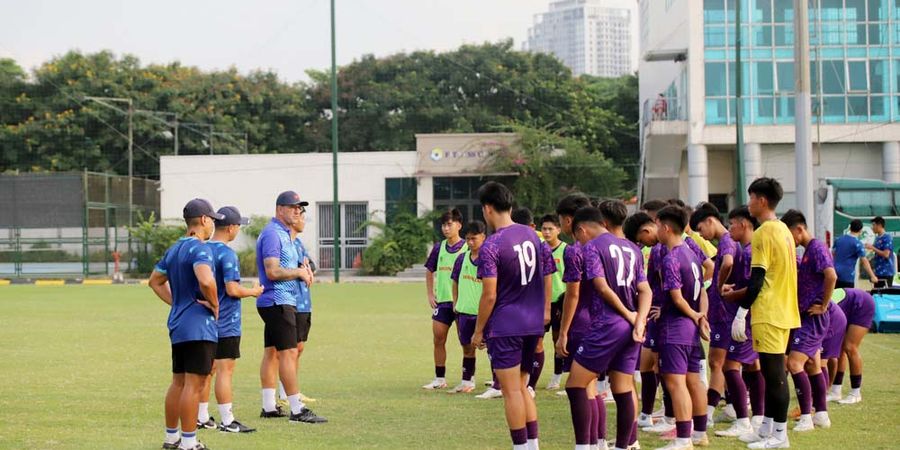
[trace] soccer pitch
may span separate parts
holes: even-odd
[[[319,400],[310,407],[331,421],[323,425],[292,424],[285,419],[260,419],[259,364],[261,359],[262,325],[251,298],[244,302],[244,337],[235,375],[235,414],[245,424],[259,429],[255,434],[237,435],[202,429],[199,439],[214,449],[263,448],[510,448],[509,437],[502,411],[502,400],[480,400],[471,395],[424,391],[419,387],[433,378],[430,313],[422,284],[322,284],[313,288],[314,315],[310,341],[301,363],[301,392]],[[163,436],[163,398],[171,377],[170,348],[165,324],[168,308],[145,286],[0,286],[0,442],[0,448],[160,448]],[[897,432],[900,421],[900,335],[870,335],[865,340],[862,349],[866,364],[862,404],[850,406],[829,404],[833,428],[804,434],[790,433],[792,448],[898,448]],[[572,448],[574,441],[567,400],[543,389],[553,368],[549,352],[538,395],[542,449]],[[448,384],[459,382],[461,354],[453,328],[448,345]],[[490,378],[485,352],[478,352],[477,384]],[[735,440],[711,437],[712,448],[741,449],[746,447]],[[663,444],[646,433],[640,433],[642,447],[649,450]],[[614,438],[614,407],[609,408],[609,438]],[[213,397],[209,411],[218,418]]]

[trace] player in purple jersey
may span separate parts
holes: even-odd
[[[488,182],[479,189],[478,194],[485,222],[495,230],[480,249],[478,275],[482,280],[482,295],[479,305],[478,316],[472,342],[478,348],[487,347],[492,366],[500,382],[503,394],[506,417],[514,450],[538,449],[538,416],[534,399],[528,394],[527,383],[537,342],[543,335],[544,325],[549,322],[549,314],[546,310],[549,296],[550,278],[556,269],[551,255],[547,253],[532,228],[513,223],[510,213],[514,199],[508,188],[498,182]]]
[[[671,396],[676,422],[676,439],[663,448],[667,450],[690,449],[694,445],[704,446],[709,444],[706,429],[706,388],[700,377],[700,368],[703,357],[700,339],[709,340],[709,324],[706,318],[708,307],[708,299],[702,284],[701,259],[685,245],[682,236],[687,220],[684,210],[676,206],[669,206],[657,212],[658,239],[669,250],[662,263],[662,283],[665,294],[661,304],[658,335],[660,347],[659,368]]]
[[[836,302],[844,299],[845,293],[844,289],[836,288],[832,295],[832,300],[828,306],[828,312],[830,324],[828,332],[824,341],[821,358],[822,370],[825,375],[829,390],[826,400],[831,401],[839,400],[839,397],[835,398],[831,389],[833,378],[836,374],[842,351],[843,340],[847,329],[847,318],[842,309],[838,306]]]
[[[643,271],[642,256],[637,246],[618,236],[627,213],[624,203],[617,201],[602,201],[597,208],[585,208],[577,212],[573,224],[576,238],[581,242],[588,241],[589,236],[596,236],[583,246],[584,270],[583,282],[593,287],[579,302],[590,301],[591,327],[577,350],[566,389],[569,397],[576,440],[576,447],[588,444],[592,403],[587,396],[587,389],[601,373],[609,373],[614,400],[617,406],[617,422],[616,449],[625,449],[636,444],[636,400],[633,388],[633,375],[644,334],[646,316],[649,310],[651,293]],[[606,447],[605,440],[598,445]]]
[[[477,310],[481,292],[481,282],[477,277],[477,272],[479,251],[486,238],[486,227],[483,221],[477,221],[468,222],[464,234],[467,246],[469,250],[458,257],[455,263],[451,277],[453,281],[453,309],[457,316],[457,329],[459,341],[463,350],[462,373],[462,380],[460,384],[448,393],[470,393],[475,389],[476,349],[471,340],[477,318]]]
[[[801,414],[799,421],[793,430],[798,432],[811,431],[816,427],[829,428],[831,424],[827,411],[827,380],[821,369],[821,351],[823,342],[829,330],[829,316],[827,312],[837,278],[830,251],[823,242],[813,238],[808,232],[805,217],[800,211],[792,209],[786,212],[781,219],[789,229],[797,246],[802,246],[805,250],[798,263],[798,307],[801,314],[801,327],[792,331],[789,343],[787,365],[793,379]],[[810,414],[815,405],[815,417]]]
[[[859,289],[845,289],[847,297],[838,303],[845,314],[848,324],[843,344],[842,356],[835,377],[832,393],[840,397],[841,389],[844,373],[849,362],[851,386],[851,391],[847,397],[840,400],[840,404],[854,404],[862,401],[860,389],[862,381],[863,362],[859,349],[863,339],[871,326],[875,310],[875,303],[872,295]]]

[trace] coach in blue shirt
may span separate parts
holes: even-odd
[[[896,270],[894,266],[893,247],[893,237],[886,233],[885,227],[886,223],[883,217],[879,216],[872,219],[872,228],[876,236],[874,244],[867,244],[866,249],[875,252],[873,260],[874,271],[879,281],[885,281],[887,286],[892,286],[894,277]]]
[[[866,256],[865,248],[859,238],[864,225],[861,220],[856,219],[850,222],[849,233],[837,238],[833,246],[832,252],[834,261],[835,270],[838,277],[836,284],[836,288],[851,288],[855,287],[856,267],[858,261],[862,264],[873,283],[878,279],[875,275],[869,262]]]
[[[168,249],[151,274],[148,285],[161,300],[172,307],[167,321],[171,343],[173,378],[165,400],[166,436],[163,448],[201,449],[205,447],[197,441],[196,435],[198,404],[201,391],[211,371],[218,338],[217,322],[219,307],[212,252],[205,242],[213,234],[215,218],[221,220],[224,216],[216,212],[208,201],[201,199],[193,199],[183,208],[183,216],[187,224],[186,234]],[[184,390],[188,391],[188,395],[182,395]],[[178,428],[180,418],[181,436]]]

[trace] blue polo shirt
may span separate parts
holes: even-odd
[[[167,323],[172,344],[191,341],[218,341],[217,325],[212,311],[200,304],[197,299],[204,299],[194,270],[197,265],[207,265],[215,271],[212,252],[209,246],[195,237],[183,237],[168,249],[161,260],[155,266],[154,270],[167,276],[172,294],[172,304]]]
[[[309,286],[302,280],[298,279],[297,282],[299,286],[299,294],[296,307],[298,312],[302,312],[307,313],[311,312],[311,298]],[[299,260],[302,263],[304,259],[310,257],[299,237],[297,237],[294,242],[298,252]]]
[[[228,295],[226,288],[226,282],[240,282],[239,260],[237,254],[228,246],[224,243],[219,241],[210,241],[206,244],[211,248],[213,254],[219,304],[218,334],[219,338],[241,336],[241,299]]]
[[[269,307],[277,305],[286,305],[297,306],[297,300],[300,296],[298,280],[271,281],[266,277],[264,260],[268,258],[279,258],[279,265],[284,268],[299,268],[300,259],[296,247],[290,238],[290,230],[278,220],[273,218],[262,231],[258,239],[256,248],[257,256],[257,264],[260,283],[264,289],[263,293],[257,298],[257,307]]]
[[[845,234],[837,239],[833,245],[834,257],[834,265],[838,280],[847,283],[854,283],[856,276],[856,266],[858,259],[866,255],[865,248],[858,238],[849,234]]]
[[[876,254],[873,259],[873,270],[876,276],[880,278],[893,278],[895,272],[893,261],[893,239],[891,235],[887,233],[883,233],[876,237],[873,246],[880,251],[887,250],[891,253],[887,258],[880,256]]]

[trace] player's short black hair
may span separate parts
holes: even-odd
[[[440,221],[441,224],[445,224],[449,222],[456,222],[462,224],[463,220],[461,212],[456,208],[451,208],[441,214]]]
[[[863,222],[859,219],[855,219],[850,222],[850,224],[849,228],[851,232],[856,233],[862,231],[863,227]]]
[[[578,209],[573,217],[572,229],[575,230],[581,223],[591,223],[602,224],[603,216],[599,209],[591,206]]]
[[[876,217],[872,219],[871,223],[874,224],[880,225],[880,226],[884,227],[886,223],[884,218],[881,216],[876,216]]]
[[[686,207],[686,206],[685,202],[679,199],[675,198],[671,198],[665,202],[669,205],[673,205],[678,206],[682,208]]]
[[[518,224],[525,225],[533,225],[534,223],[533,213],[529,208],[525,207],[520,207],[522,208],[517,208],[512,211],[511,216],[512,221]]]
[[[484,206],[488,205],[498,212],[509,212],[512,208],[514,201],[513,193],[503,184],[493,181],[489,181],[480,187],[477,194],[481,205]]]
[[[647,224],[654,222],[650,215],[644,212],[637,212],[626,219],[623,225],[623,232],[626,238],[634,243],[638,243],[638,234],[641,228]]]
[[[190,218],[186,218],[184,219],[187,226],[190,227],[200,226],[202,223],[202,217],[194,217]]]
[[[601,212],[606,222],[610,225],[618,227],[622,225],[626,219],[628,214],[627,207],[621,200],[611,199],[603,200],[598,204],[598,208]]]
[[[781,220],[789,229],[798,225],[807,225],[806,219],[804,215],[801,211],[794,209],[789,209],[781,218]]]
[[[478,220],[474,220],[467,223],[465,227],[464,236],[482,234],[486,234],[486,224],[482,221]]]
[[[749,212],[749,206],[743,205],[738,207],[731,210],[728,215],[728,220],[737,219],[744,219],[748,221],[753,225],[754,229],[759,226],[758,220]]]
[[[722,221],[720,212],[716,206],[708,202],[701,202],[693,212],[690,217],[690,227],[695,230],[698,227],[699,223],[710,217],[713,217],[721,223]]]
[[[540,224],[542,225],[545,223],[551,223],[558,228],[561,226],[560,220],[559,219],[557,215],[553,214],[547,214],[543,216],[542,216],[540,220]]]
[[[645,202],[641,205],[641,209],[646,212],[655,212],[661,209],[666,206],[667,206],[667,202],[657,199],[652,199]]]
[[[665,207],[657,212],[657,221],[666,223],[668,226],[672,227],[675,232],[682,233],[685,228],[687,220],[684,208],[674,204]]]
[[[557,204],[556,213],[560,216],[566,215],[567,216],[574,216],[577,210],[586,207],[590,205],[590,199],[585,194],[579,193],[571,193],[562,198]]]
[[[770,208],[775,209],[783,197],[783,189],[780,183],[773,178],[766,177],[758,178],[751,183],[747,193],[766,198]]]

